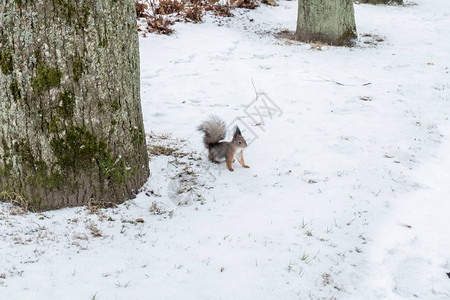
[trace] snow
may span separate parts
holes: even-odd
[[[153,156],[150,163],[151,176],[139,197],[117,207],[90,213],[88,208],[73,208],[41,213],[16,214],[9,204],[0,204],[0,299],[408,299],[450,299],[450,229],[446,223],[450,209],[450,128],[449,119],[450,107],[449,52],[450,5],[444,0],[416,0],[417,4],[403,7],[355,5],[360,42],[353,48],[322,47],[321,52],[310,45],[273,37],[282,29],[295,30],[296,1],[280,1],[280,7],[262,6],[254,11],[234,10],[235,18],[221,20],[208,15],[202,24],[175,24],[175,35],[141,38],[141,91],[145,130],[153,136],[172,133],[169,142],[190,153],[192,157]],[[244,169],[235,161],[233,171],[208,163],[201,136],[194,128],[210,114],[220,115],[229,123],[237,122],[250,144],[243,154],[250,169]],[[262,97],[255,103],[255,90],[251,82],[275,111],[259,127],[251,117]],[[187,183],[195,185],[196,193],[176,195],[182,183],[173,178],[188,164],[198,177]],[[187,203],[176,206],[180,198]],[[96,228],[101,236],[93,236]],[[377,43],[375,36],[385,40]]]

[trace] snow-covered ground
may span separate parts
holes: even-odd
[[[15,215],[9,204],[0,204],[0,299],[416,299],[450,299],[450,227],[447,222],[450,211],[450,2],[443,0],[416,0],[417,4],[406,7],[355,5],[360,42],[355,48],[318,47],[273,37],[279,30],[295,30],[297,1],[280,1],[280,7],[262,6],[254,11],[236,10],[232,19],[216,19],[209,15],[202,24],[175,24],[175,35],[141,38],[141,88],[145,127],[152,143],[167,143],[191,154],[183,157],[153,156],[150,164],[152,176],[137,198],[117,207],[90,213],[88,208],[71,208],[37,214]],[[241,168],[236,162],[234,172],[207,162],[200,135],[194,128],[210,114],[222,116],[229,124],[237,120],[244,134],[251,142],[244,155],[250,169]],[[275,109],[271,118],[251,120],[256,107],[262,114],[266,113],[264,103]],[[252,82],[263,93],[257,102]],[[194,193],[183,193],[190,184],[194,187]],[[166,133],[173,135],[167,140],[157,138]]]

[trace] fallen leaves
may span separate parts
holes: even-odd
[[[403,225],[403,227],[411,229],[413,227],[411,225],[405,224],[401,224],[402,227]]]
[[[360,96],[359,99],[363,101],[372,101],[372,98],[368,96]]]

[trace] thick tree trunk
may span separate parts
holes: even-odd
[[[133,197],[148,177],[148,162],[140,101],[138,40],[135,17],[135,5],[133,0],[0,0],[0,200],[18,199],[30,209],[41,210],[80,205],[93,201],[119,203]]]
[[[301,41],[308,42],[320,42],[335,45],[350,45],[356,37],[356,26],[354,14],[353,0],[299,0],[296,38]]]

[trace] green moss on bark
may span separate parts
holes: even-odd
[[[49,132],[54,133],[58,133],[59,131],[60,120],[59,117],[55,116],[51,116],[50,122],[49,125]]]
[[[14,1],[18,8],[22,8],[23,2],[22,4],[22,0],[14,0]]]
[[[15,153],[17,153],[25,166],[33,168],[34,166],[34,158],[33,153],[29,144],[24,138],[13,145]]]
[[[62,18],[63,16],[66,21],[66,22],[71,23],[73,19],[77,17],[76,12],[76,7],[73,0],[52,0],[55,9],[61,12]]]
[[[51,189],[58,188],[63,186],[67,186],[65,183],[65,179],[61,173],[55,169],[51,170],[44,161],[39,161],[35,163],[35,172],[29,183],[42,188]]]
[[[36,70],[36,76],[32,78],[31,84],[35,93],[39,95],[46,91],[47,91],[54,87],[59,87],[62,76],[62,72],[60,71],[58,67],[54,68],[49,66],[42,62],[38,62]]]
[[[114,111],[112,112],[117,112],[120,108],[119,100],[118,99],[114,99],[111,103],[111,109]]]
[[[13,69],[13,61],[11,53],[5,50],[0,52],[0,68],[3,74],[8,75],[12,73]]]
[[[348,30],[344,32],[339,41],[338,44],[346,45],[350,45],[354,44],[354,40],[358,37],[357,36],[356,30],[352,29],[348,29]]]
[[[45,161],[36,159],[36,158],[33,154],[30,144],[25,140],[18,141],[14,145],[14,150],[20,159],[22,163],[23,168],[22,172],[26,175],[25,179],[25,183],[36,188],[44,188],[48,189],[57,188],[65,185],[64,178],[60,172],[54,168],[49,166]]]
[[[145,143],[145,132],[143,126],[139,126],[139,128],[132,128],[130,133],[132,134],[132,142],[134,146],[137,146],[142,144]]]
[[[72,118],[74,114],[75,102],[75,95],[70,91],[65,91],[64,93],[60,95],[59,101],[59,105],[58,109],[59,113],[62,117],[67,119]]]
[[[11,154],[11,150],[8,145],[5,139],[2,139],[2,148],[4,153],[2,158],[1,156],[1,158],[3,161],[3,168],[0,169],[0,175],[3,176],[9,176],[13,166],[11,160],[10,161]]]
[[[14,101],[16,101],[20,100],[21,96],[21,95],[17,80],[13,80],[10,86],[10,90],[13,97]]]
[[[84,3],[81,9],[81,13],[79,17],[77,19],[77,25],[78,29],[82,29],[87,27],[90,14],[91,14],[89,5],[91,4],[89,3]]]
[[[79,56],[75,56],[73,59],[73,79],[77,82],[80,80],[83,74],[84,68],[83,58]]]
[[[98,43],[99,48],[104,48],[108,45],[108,41],[106,37],[102,38],[101,37],[99,44]]]
[[[127,175],[126,166],[122,159],[114,157],[106,142],[94,135],[84,127],[80,127],[72,126],[67,132],[65,138],[54,138],[51,142],[51,146],[54,153],[58,160],[57,163],[63,171],[71,168],[77,173],[84,171],[87,172],[98,170],[102,178],[118,183],[122,183]]]
[[[78,3],[74,0],[52,0],[54,9],[59,12],[59,13],[63,18],[67,24],[74,26],[79,30],[87,27],[88,25],[88,20],[91,13],[91,7],[96,2],[92,1],[85,1],[79,9]]]

